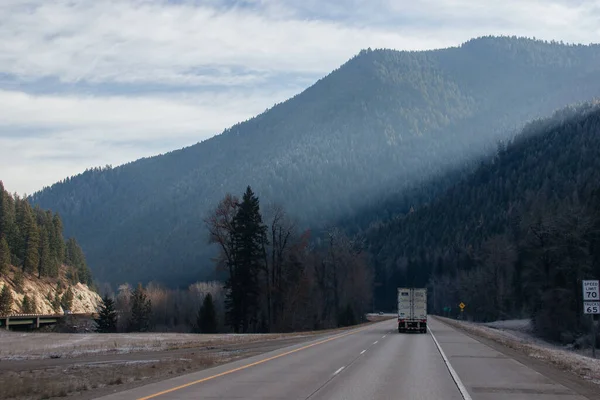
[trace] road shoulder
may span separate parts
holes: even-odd
[[[477,331],[457,321],[435,316],[431,318],[449,328],[455,330],[510,359],[514,360],[526,367],[536,372],[551,381],[563,386],[578,395],[591,400],[600,400],[600,386],[583,379],[566,366],[559,366],[549,363],[545,360],[532,357],[525,353],[520,346],[511,346],[505,338],[501,340],[488,337],[482,335]]]

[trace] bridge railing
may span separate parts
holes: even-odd
[[[0,318],[8,318],[31,317],[41,317],[54,318],[70,316],[93,316],[97,313],[66,313],[44,314],[37,314],[13,313],[15,314],[1,315],[0,314]]]

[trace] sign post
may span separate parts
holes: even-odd
[[[461,320],[464,320],[464,313],[463,315],[464,309],[466,306],[462,301],[459,305],[459,307],[461,311]]]
[[[594,320],[594,314],[600,314],[600,286],[598,280],[583,280],[583,292],[584,310],[584,314],[589,314],[591,319],[592,350],[592,356],[596,359],[596,334]]]

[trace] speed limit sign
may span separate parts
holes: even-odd
[[[599,282],[598,280],[583,280],[583,301],[600,301],[600,297]]]
[[[583,285],[584,314],[600,314],[600,295],[599,280],[584,280]]]
[[[600,314],[600,302],[584,302],[584,314]]]

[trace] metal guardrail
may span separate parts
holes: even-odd
[[[54,314],[18,314],[0,315],[0,318],[4,318],[25,317],[43,317],[52,318],[70,316],[93,316],[97,314],[95,313],[58,313]]]

